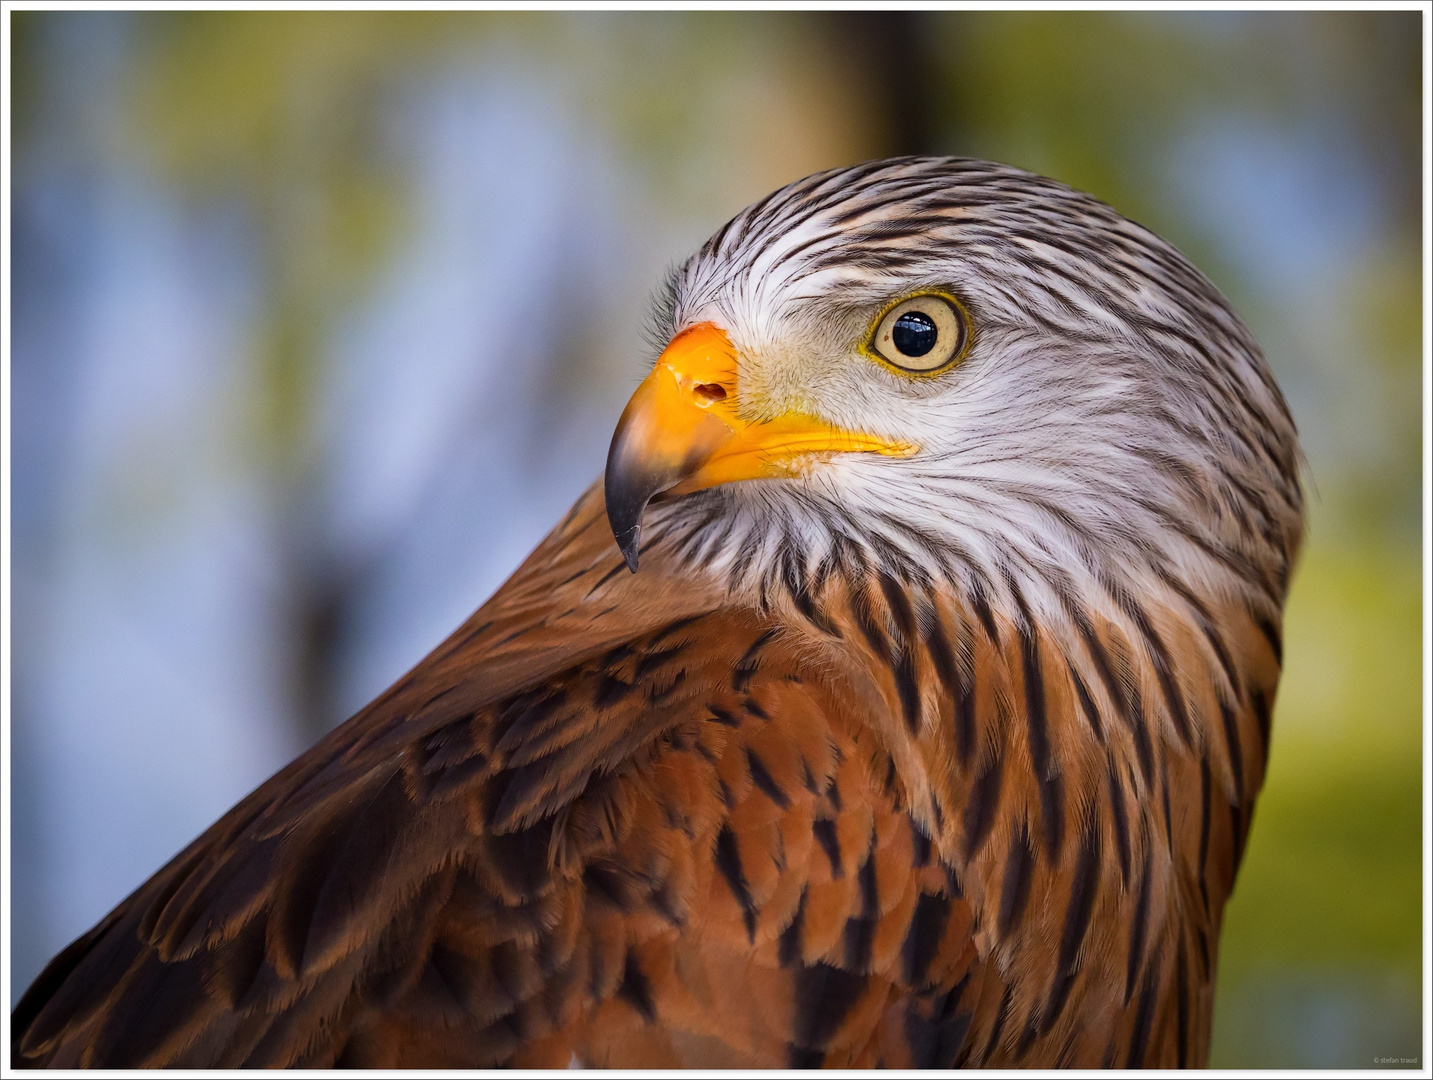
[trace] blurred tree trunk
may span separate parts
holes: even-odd
[[[814,17],[822,21],[849,68],[863,76],[883,144],[879,149],[880,156],[949,153],[941,134],[950,121],[951,102],[938,99],[940,84],[933,49],[938,35],[929,12],[895,11],[828,11]]]

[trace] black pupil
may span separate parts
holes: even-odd
[[[911,311],[899,316],[892,329],[892,341],[897,350],[904,355],[912,357],[920,357],[930,352],[936,344],[938,334],[934,323],[928,316],[918,311]]]

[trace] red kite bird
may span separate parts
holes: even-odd
[[[785,187],[732,219],[672,276],[657,315],[666,347],[620,417],[604,476],[496,594],[411,673],[244,800],[50,964],[14,1010],[14,1065],[399,1067],[1178,1066],[1206,1061],[1219,930],[1266,763],[1285,594],[1303,523],[1295,426],[1254,340],[1215,288],[1173,248],[1090,197],[1015,169],[956,158],[903,158],[818,174]]]

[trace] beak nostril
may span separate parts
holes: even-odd
[[[727,391],[721,385],[713,383],[705,383],[694,386],[694,394],[705,404],[709,404],[723,400],[727,397]]]

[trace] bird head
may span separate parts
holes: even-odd
[[[1103,579],[1144,570],[1202,584],[1243,575],[1281,592],[1302,526],[1293,423],[1254,341],[1216,289],[1172,247],[1088,195],[1013,168],[955,158],[907,158],[821,173],[789,185],[739,214],[673,274],[657,311],[660,357],[625,409],[611,444],[605,482],[609,523],[631,569],[647,544],[674,543],[689,559],[737,578],[784,559],[809,567],[839,548],[925,577],[1034,578],[1053,597],[1070,574]]]

